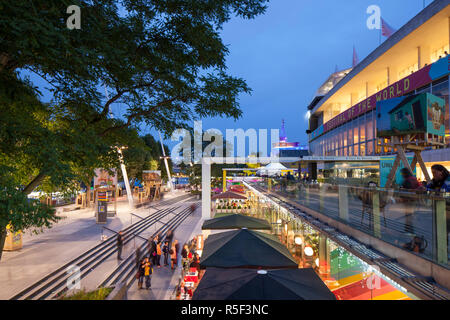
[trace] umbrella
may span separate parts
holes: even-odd
[[[270,224],[265,220],[247,216],[239,214],[230,214],[226,215],[212,219],[207,220],[203,223],[202,228],[203,230],[232,229],[238,229],[242,228],[264,230],[271,230]]]
[[[244,200],[248,198],[247,197],[241,194],[236,193],[231,191],[227,191],[222,193],[212,196],[211,199],[211,200],[222,199],[240,199]]]
[[[249,269],[228,269],[208,268],[193,295],[193,300],[336,300],[335,296],[322,281],[312,268],[294,269],[259,270]]]
[[[262,267],[267,268],[297,268],[298,264],[291,255],[288,250],[275,236],[261,232],[250,230],[243,228],[244,229],[229,231],[211,235],[206,239],[200,263],[201,267],[210,267],[233,268],[243,267],[254,268]]]

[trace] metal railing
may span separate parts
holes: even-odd
[[[298,181],[292,181],[281,178],[275,179],[267,178],[262,181],[251,184],[263,191],[270,191],[309,209],[320,213],[403,249],[411,252],[448,268],[450,255],[449,246],[450,194],[438,194],[425,191],[417,192],[410,192],[402,190],[362,187],[321,183],[309,183]]]

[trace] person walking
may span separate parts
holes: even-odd
[[[181,252],[182,264],[183,269],[186,271],[188,270],[189,266],[188,253],[189,255],[189,249],[187,244],[185,244]]]
[[[164,255],[164,266],[168,266],[169,264],[168,260],[169,258],[169,241],[165,241],[164,245],[162,249],[162,251]]]
[[[177,252],[175,247],[175,243],[173,243],[171,249],[170,247],[169,253],[171,257],[171,270],[174,270],[176,268],[177,264]]]
[[[178,241],[178,240],[175,239],[174,242],[175,251],[176,255],[176,264],[178,267],[179,262],[178,264],[178,258],[180,250],[178,249],[180,249],[180,245]]]
[[[117,238],[117,259],[119,260],[123,260],[121,256],[123,245],[124,238],[122,232],[123,231],[119,231]]]
[[[414,214],[417,203],[417,199],[412,195],[407,195],[401,198],[402,203],[403,201],[404,207],[404,218],[405,216],[404,230],[406,233],[415,234],[414,221]],[[421,190],[421,187],[417,179],[408,168],[402,168],[400,171],[402,178],[401,189],[406,191],[413,192]]]
[[[135,253],[136,257],[135,255],[135,260],[136,268],[139,269],[141,262],[140,258],[141,254],[140,248],[139,247],[137,248],[136,249]]]
[[[145,276],[145,259],[142,259],[139,264],[138,270],[136,276],[136,277],[138,280],[138,289],[142,289],[143,283]]]
[[[169,229],[167,232],[167,234],[165,240],[169,242],[170,245],[172,241],[174,236],[174,233],[172,229]]]
[[[159,243],[157,243],[156,248],[156,264],[159,269],[161,265],[160,264],[161,255],[162,251],[161,248],[161,244]]]
[[[144,275],[145,279],[146,289],[149,290],[151,286],[151,276],[153,272],[152,264],[151,263],[148,258],[145,258],[144,263]]]
[[[153,265],[157,264],[156,263],[156,258],[157,252],[156,245],[157,247],[156,237],[152,237],[154,238],[149,239],[149,256]]]

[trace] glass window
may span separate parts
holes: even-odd
[[[354,133],[353,142],[355,144],[359,143],[359,132],[358,119],[356,119],[356,120],[352,122],[353,126]]]
[[[366,139],[366,120],[365,116],[362,116],[360,119],[359,123],[360,123],[359,129],[360,131],[360,142],[364,142]]]
[[[353,149],[354,156],[358,156],[359,154],[359,145],[357,144],[354,145],[354,151]]]
[[[374,144],[373,140],[371,140],[367,142],[367,144],[366,155],[371,156],[369,155],[373,155],[374,148],[373,147],[373,142]]]
[[[366,151],[365,143],[361,143],[360,146],[360,156],[364,156],[366,155],[365,151]]]
[[[348,155],[349,156],[353,156],[353,146],[349,146]]]
[[[348,140],[348,145],[352,145],[353,143],[353,130],[352,123],[354,122],[350,122],[347,124]]]
[[[372,140],[373,138],[373,129],[374,125],[373,122],[372,113],[369,113],[366,118],[367,127],[366,128],[366,139],[368,140]]]

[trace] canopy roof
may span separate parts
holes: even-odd
[[[322,281],[312,268],[296,269],[259,270],[249,269],[228,269],[208,268],[193,295],[193,300],[336,300],[335,296]]]
[[[222,193],[212,196],[211,199],[211,200],[222,199],[243,199],[243,200],[247,199],[247,197],[241,194],[236,193],[231,191],[227,191]]]
[[[214,229],[238,229],[242,228],[264,230],[271,230],[270,224],[265,220],[243,215],[239,214],[231,214],[207,220],[203,223],[202,228],[203,230]]]
[[[264,267],[265,268],[297,268],[298,264],[293,258],[286,247],[273,235],[246,229],[240,229],[211,235],[206,239],[200,263],[201,267],[210,267],[233,268],[243,267],[252,268]]]
[[[271,170],[287,170],[287,168],[283,165],[280,163],[271,163],[266,166],[262,168],[264,169]]]

